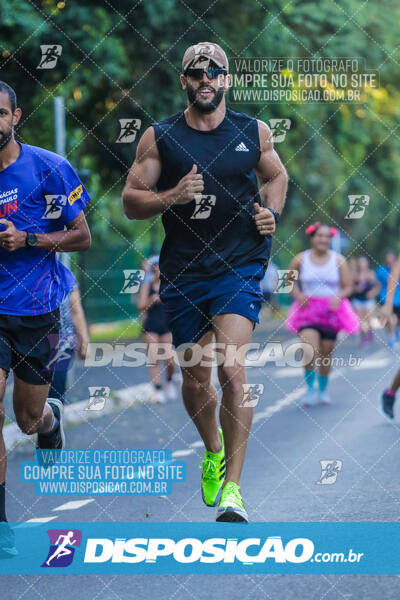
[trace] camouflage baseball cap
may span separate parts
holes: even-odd
[[[201,42],[187,48],[184,54],[182,62],[182,72],[184,73],[189,66],[195,68],[201,68],[205,60],[207,61],[211,60],[220,67],[224,67],[228,72],[229,68],[229,65],[227,56],[223,49],[217,44],[210,42]]]

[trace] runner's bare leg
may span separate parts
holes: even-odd
[[[218,369],[218,374],[223,393],[220,410],[220,420],[224,436],[226,463],[226,472],[225,481],[232,481],[240,484],[240,479],[253,417],[253,407],[240,407],[244,394],[243,385],[246,381],[245,365],[235,361],[232,367],[223,363]],[[217,343],[234,344],[239,348],[250,342],[253,330],[253,322],[245,317],[235,314],[220,314],[213,317],[214,329]]]
[[[50,431],[53,425],[54,419],[54,415],[52,409],[46,402],[49,390],[49,384],[39,385],[35,385],[27,383],[18,378],[14,372],[14,383],[13,402],[16,419],[19,427],[26,434],[30,435],[34,433],[46,433]]]
[[[217,391],[211,382],[211,366],[202,366],[198,364],[190,367],[181,367],[183,379],[182,392],[185,407],[189,415],[193,421],[208,451],[216,453],[221,450],[221,440],[218,430],[217,413],[218,395]],[[209,331],[199,340],[198,344],[203,347],[213,342],[213,332]],[[186,361],[190,359],[190,351],[185,351],[184,357]]]

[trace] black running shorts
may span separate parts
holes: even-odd
[[[14,316],[0,314],[0,368],[8,372],[12,369],[17,377],[27,383],[38,385],[48,384],[52,381],[53,372],[45,368],[50,359],[51,347],[54,347],[54,339],[59,333],[60,320],[59,309],[52,312],[36,316]]]

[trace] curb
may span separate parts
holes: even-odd
[[[150,383],[146,383],[133,386],[119,390],[113,391],[111,397],[107,398],[105,406],[101,410],[87,409],[89,399],[65,406],[64,411],[64,428],[68,429],[74,426],[114,413],[118,413],[142,403],[148,403],[152,402],[153,390]],[[16,423],[12,423],[5,426],[3,430],[4,439],[7,452],[19,452],[24,451],[27,446],[31,446],[35,449],[36,435],[28,436],[21,431]]]

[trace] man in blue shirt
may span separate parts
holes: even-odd
[[[206,506],[217,506],[217,521],[248,522],[248,516],[241,497],[240,480],[256,400],[247,391],[245,364],[226,356],[230,346],[242,350],[250,340],[262,303],[260,284],[268,262],[272,237],[284,204],[288,178],[285,169],[273,147],[271,131],[265,123],[242,113],[235,112],[226,107],[225,96],[230,82],[228,59],[222,48],[215,43],[203,42],[187,48],[183,58],[180,82],[187,95],[187,108],[147,128],[138,145],[136,159],[129,174],[123,195],[125,215],[132,219],[145,219],[161,214],[166,236],[160,254],[161,287],[159,296],[166,305],[176,349],[192,343],[206,354],[215,334],[222,363],[217,371],[223,392],[220,413],[221,428],[218,428],[217,415],[218,394],[211,382],[211,367],[203,359],[188,367],[185,351],[181,365],[183,380],[182,392],[185,406],[206,446],[201,489]]]
[[[14,410],[17,422],[22,431],[27,434],[38,433],[38,448],[62,449],[65,443],[62,422],[62,403],[56,399],[47,399],[52,373],[46,366],[51,352],[50,341],[59,332],[59,306],[69,292],[70,280],[68,269],[56,259],[56,251],[68,252],[86,250],[90,245],[90,234],[83,211],[89,196],[68,161],[60,156],[41,148],[17,142],[14,137],[14,129],[21,117],[14,90],[4,82],[0,82],[0,548],[13,554],[13,538],[6,522],[5,497],[6,453],[2,432],[5,414],[3,401],[7,376],[12,368],[14,375]]]

